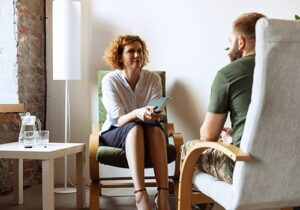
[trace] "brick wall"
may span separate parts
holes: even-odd
[[[18,92],[19,102],[25,104],[25,110],[36,116],[41,120],[43,129],[45,127],[46,105],[46,78],[45,55],[45,0],[15,0],[10,3],[15,6],[17,19],[17,64],[18,72],[17,76],[18,82]],[[8,142],[17,141],[19,133],[20,123],[18,114],[0,114],[0,143],[4,143]],[[24,160],[24,188],[41,182],[41,166],[40,162],[31,160]],[[12,161],[0,159],[0,194],[4,194],[10,192],[12,189],[12,182],[11,178],[12,172]]]
[[[39,0],[18,0],[17,2],[18,36],[17,62],[18,68],[19,101],[25,104],[25,110],[28,111],[39,118],[44,126],[46,111],[46,82],[45,59],[45,1]]]
[[[20,118],[18,114],[1,114],[0,112],[0,143],[6,143],[17,140],[20,127]],[[12,161],[10,160],[4,159],[0,159],[0,193],[3,194],[10,192],[12,189]]]

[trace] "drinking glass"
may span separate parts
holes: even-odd
[[[42,131],[38,131],[37,145],[46,147],[48,145],[49,141],[49,130],[40,130]]]
[[[32,148],[37,143],[36,140],[38,136],[38,132],[36,131],[24,131],[24,139],[23,143],[25,148]]]

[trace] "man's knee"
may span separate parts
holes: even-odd
[[[180,148],[180,169],[182,166],[182,164],[186,157],[186,155],[197,142],[200,142],[197,140],[198,141],[190,140],[192,141],[188,141],[183,144]]]
[[[229,168],[227,161],[228,157],[222,152],[214,149],[206,149],[202,154],[197,164],[197,168],[219,179],[228,183],[232,183],[232,178],[229,173]]]

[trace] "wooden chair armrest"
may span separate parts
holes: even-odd
[[[89,141],[89,161],[90,179],[94,182],[98,182],[99,180],[99,164],[96,159],[96,156],[99,145],[99,124],[93,124],[92,127],[92,133],[90,134]]]
[[[192,141],[197,141],[195,145],[188,152],[182,164],[181,169],[179,183],[179,190],[178,205],[180,210],[181,205],[186,204],[191,205],[191,197],[184,193],[187,192],[192,192],[192,181],[195,168],[197,162],[204,150],[208,148],[213,148],[217,150],[221,151],[234,161],[250,161],[251,157],[239,148],[233,145],[219,142],[204,141],[196,140]]]
[[[188,152],[182,164],[182,169],[181,173],[185,173],[185,172],[190,170],[192,175],[194,171],[194,169],[198,160],[205,149],[212,148],[222,152],[234,161],[250,161],[251,157],[240,149],[240,148],[233,145],[220,142],[205,141],[195,140],[191,140],[196,142],[192,148]]]
[[[172,123],[167,123],[166,125],[167,135],[169,136],[173,133],[175,133],[174,124]]]
[[[174,128],[174,124],[173,123],[169,123],[168,122],[167,127],[168,136],[173,138],[174,142],[175,150],[176,148],[176,155],[175,166],[174,175],[173,175],[175,179],[179,179],[180,171],[180,148],[183,143],[183,138],[181,133],[176,133]]]
[[[202,148],[206,149],[208,148],[212,148],[222,152],[234,161],[250,161],[251,159],[250,155],[249,155],[241,150],[240,148],[234,145],[221,142],[206,141],[196,140],[191,140],[195,142],[197,142],[196,143],[193,148],[190,152],[192,153],[193,150],[196,150]],[[188,153],[187,156],[189,155]]]

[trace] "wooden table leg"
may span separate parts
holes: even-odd
[[[23,159],[15,159],[13,165],[13,175],[14,173],[13,179],[14,177],[13,186],[13,203],[18,205],[23,203]]]
[[[84,208],[86,205],[86,201],[85,194],[86,196],[85,187],[84,169],[85,163],[85,152],[81,152],[76,154],[76,194],[77,204],[77,208]]]
[[[43,160],[42,163],[42,190],[43,210],[54,210],[54,161],[52,160]]]

